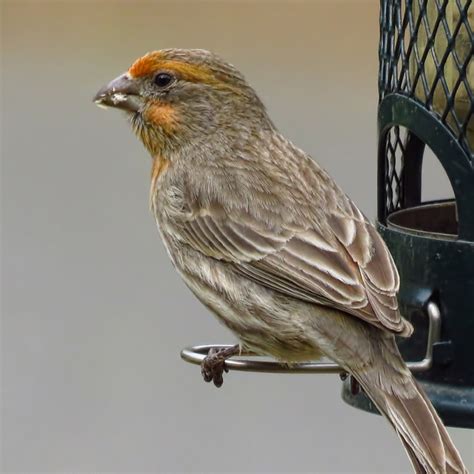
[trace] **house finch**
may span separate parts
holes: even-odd
[[[240,347],[287,362],[315,360],[325,355],[335,361],[356,379],[398,433],[417,473],[467,472],[439,417],[401,358],[394,336],[410,336],[413,326],[399,314],[396,296],[399,286],[399,277],[390,253],[373,226],[324,170],[304,152],[296,147],[278,132],[257,95],[238,70],[212,53],[202,50],[169,49],[149,53],[135,61],[128,70],[99,91],[94,99],[97,104],[125,110],[133,129],[153,158],[150,200],[160,233],[174,266],[192,291],[239,339]],[[237,347],[209,355],[203,365],[203,376],[221,385],[225,358],[237,353]]]

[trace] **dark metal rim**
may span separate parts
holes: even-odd
[[[397,210],[389,214],[386,221],[387,227],[403,232],[415,235],[419,235],[438,240],[456,241],[458,238],[457,234],[452,234],[440,232],[433,232],[416,228],[413,228],[399,224],[394,221],[401,214],[416,210],[421,210],[424,208],[443,208],[443,207],[456,205],[455,199],[441,199],[443,200],[427,201],[415,206],[410,207]]]

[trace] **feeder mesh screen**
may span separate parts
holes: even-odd
[[[417,101],[437,116],[442,123],[448,127],[466,152],[474,165],[474,100],[473,96],[474,72],[474,39],[473,34],[474,14],[471,0],[386,0],[381,2],[379,65],[379,100],[383,99],[387,94],[396,93],[407,96]],[[409,133],[401,127],[395,126],[390,130],[385,146],[386,172],[385,178],[387,199],[386,210],[389,214],[402,206],[403,196],[402,178],[405,148]]]

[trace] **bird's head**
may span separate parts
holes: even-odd
[[[248,134],[260,129],[272,126],[262,103],[237,69],[214,54],[204,50],[168,49],[149,53],[135,61],[128,70],[99,90],[93,100],[97,105],[117,108],[126,112],[135,131],[152,155],[178,149],[184,146],[209,140],[211,135],[221,135],[237,138],[242,134]]]

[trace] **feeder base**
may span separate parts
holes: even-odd
[[[458,387],[438,384],[426,381],[418,381],[424,389],[445,425],[449,426],[474,429],[474,387]],[[342,397],[345,402],[352,406],[368,412],[379,414],[378,410],[368,397],[361,390],[354,395],[349,378],[344,381],[342,392]]]

